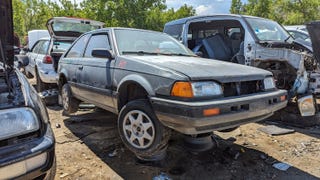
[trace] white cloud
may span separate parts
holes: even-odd
[[[197,16],[198,15],[203,15],[212,14],[212,9],[214,8],[210,5],[199,5],[199,6],[195,8]]]

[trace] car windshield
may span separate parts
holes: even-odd
[[[56,41],[53,43],[53,47],[52,51],[55,52],[64,52],[71,46],[72,42],[62,42]]]
[[[253,18],[247,17],[246,19],[249,25],[255,34],[259,41],[278,41],[282,42],[290,40],[291,41],[293,40],[284,28],[277,23],[277,22],[265,19],[259,18]]]
[[[169,55],[190,56],[195,56],[192,51],[187,48],[182,44],[170,36],[163,33],[146,31],[137,30],[123,29],[119,29],[114,32],[116,37],[118,50],[121,55],[126,54],[150,55]]]

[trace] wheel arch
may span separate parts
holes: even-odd
[[[133,100],[140,99],[148,99],[149,96],[153,96],[156,94],[155,93],[149,81],[145,78],[141,76],[137,75],[129,75],[121,80],[118,86],[117,91],[117,105],[118,111],[119,113],[121,109],[124,105]]]

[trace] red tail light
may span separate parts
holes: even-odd
[[[43,58],[43,63],[48,64],[52,64],[52,60],[53,61],[51,56],[47,55]]]

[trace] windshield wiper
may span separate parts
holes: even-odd
[[[171,53],[167,55],[178,56],[192,57],[198,57],[195,55],[188,54],[178,53]]]
[[[122,51],[123,54],[131,54],[146,55],[144,54],[151,55],[159,55],[174,56],[182,56],[191,57],[195,57],[197,56],[193,55],[178,53],[166,53],[154,52],[138,51]]]
[[[291,36],[293,38],[291,34],[289,34],[289,36],[283,41],[286,42],[290,39]]]
[[[143,55],[147,54],[148,55],[158,55],[159,53],[154,52],[140,51],[122,51],[122,54],[132,54]]]

